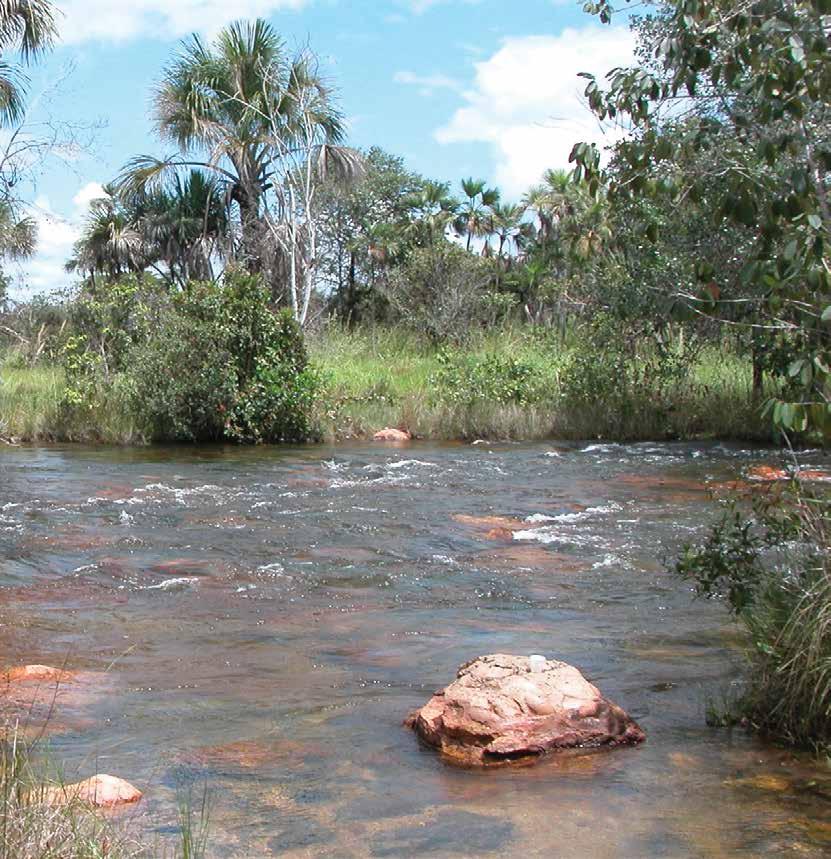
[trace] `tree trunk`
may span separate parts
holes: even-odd
[[[752,392],[754,399],[760,399],[763,392],[763,375],[762,356],[755,336],[752,342]]]
[[[346,318],[347,324],[349,328],[354,328],[357,321],[356,304],[357,304],[356,285],[356,254],[354,250],[350,250],[350,256],[347,297]]]

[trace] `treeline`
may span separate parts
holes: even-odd
[[[445,351],[443,376],[475,379],[470,390],[512,391],[532,370],[492,353],[472,359],[459,351],[488,331],[524,326],[552,352],[548,365],[503,404],[529,405],[527,390],[542,391],[551,431],[630,435],[636,423],[660,436],[723,430],[707,420],[679,421],[672,412],[701,411],[706,382],[692,376],[709,350],[720,347],[753,364],[752,389],[740,394],[739,412],[764,394],[777,390],[787,358],[764,331],[748,324],[753,308],[741,275],[743,258],[755,239],[751,227],[717,218],[719,183],[683,200],[612,193],[625,166],[622,144],[604,175],[585,177],[572,170],[550,170],[516,202],[481,181],[467,178],[454,187],[413,173],[400,158],[376,148],[364,152],[348,147],[337,97],[308,48],[294,55],[265,21],[231,24],[208,45],[195,36],[183,43],[154,90],[152,118],[162,144],[179,149],[173,157],[135,156],[93,202],[68,267],[78,284],[68,296],[7,305],[1,328],[15,365],[55,363],[64,369],[61,426],[82,425],[108,404],[129,416],[137,437],[153,439],[276,441],[319,435],[310,403],[326,390],[338,402],[337,382],[315,377],[305,360],[287,359],[298,371],[295,420],[262,416],[240,423],[237,396],[250,397],[254,380],[263,401],[284,396],[267,383],[288,385],[278,350],[310,334],[318,340],[334,326],[403,328],[418,334],[428,348]],[[233,309],[285,333],[272,344],[251,334],[252,350],[239,359],[233,353]],[[635,24],[645,49],[668,24],[648,16]],[[605,412],[632,416],[588,426]],[[233,384],[217,376],[235,365]],[[187,356],[176,348],[189,330]],[[570,422],[550,418],[565,411],[574,416]],[[244,282],[245,302],[236,294]]]

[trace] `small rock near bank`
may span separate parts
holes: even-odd
[[[13,683],[31,681],[54,683],[64,682],[72,680],[74,676],[72,672],[43,665],[24,665],[7,669],[0,677],[7,683]]]
[[[65,786],[49,787],[38,793],[37,798],[48,805],[65,805],[78,802],[99,808],[112,808],[138,802],[143,796],[142,792],[123,779],[105,774],[99,774],[83,781]]]
[[[461,667],[455,681],[432,697],[424,707],[409,716],[406,722],[426,743],[437,748],[449,762],[461,765],[484,766],[536,758],[555,750],[585,747],[611,746],[641,743],[646,736],[634,720],[621,708],[605,699],[597,688],[586,680],[578,669],[563,662],[541,658],[496,654],[481,657]]]
[[[411,441],[413,437],[409,431],[395,428],[386,428],[376,432],[373,436],[373,440],[378,441],[396,441],[398,442]]]

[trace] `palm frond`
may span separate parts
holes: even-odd
[[[0,50],[18,50],[26,63],[52,47],[58,31],[55,22],[56,6],[47,0],[0,0]]]

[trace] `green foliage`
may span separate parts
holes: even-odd
[[[472,405],[477,402],[486,401],[502,404],[528,405],[541,399],[541,382],[533,366],[517,358],[493,353],[482,356],[466,354],[444,349],[437,354],[438,371],[429,380],[438,398],[445,402],[463,405]]]
[[[737,706],[742,716],[758,728],[791,742],[825,748],[831,747],[831,566],[828,553],[831,546],[831,502],[827,497],[809,494],[797,483],[780,493],[770,493],[753,499],[750,510],[732,503],[701,545],[685,547],[675,571],[692,584],[700,595],[722,599],[748,632],[751,664],[747,692]]]
[[[302,336],[289,311],[273,312],[268,306],[268,291],[257,277],[239,274],[228,276],[222,284],[190,283],[184,292],[171,295],[161,283],[149,278],[125,278],[80,299],[75,311],[75,333],[68,337],[62,354],[66,385],[63,401],[68,421],[94,413],[106,400],[121,399],[148,437],[156,440],[265,442],[306,440],[311,434],[310,414],[318,388],[317,378],[308,363]]]
[[[674,406],[679,389],[684,388],[698,351],[694,342],[680,338],[668,340],[637,333],[613,316],[598,314],[583,330],[584,336],[580,346],[573,352],[562,373],[561,396],[569,408],[603,408],[623,425],[629,423],[633,413],[647,403],[654,414],[666,418]]]
[[[611,70],[606,90],[588,75],[586,98],[599,118],[624,121],[633,131],[617,148],[613,168],[603,174],[596,147],[581,142],[571,152],[578,172],[596,192],[607,183],[613,199],[647,198],[704,206],[718,225],[728,223],[751,240],[738,243],[734,257],[740,266],[735,283],[757,333],[798,332],[790,362],[794,367],[789,399],[776,398],[768,409],[776,425],[786,431],[831,428],[828,387],[831,358],[827,328],[831,295],[828,255],[831,208],[828,195],[831,143],[827,93],[831,77],[831,57],[827,37],[827,3],[814,0],[768,0],[748,6],[717,0],[672,0],[661,9],[641,46],[643,63],[635,68]],[[717,319],[730,319],[735,305],[722,301],[711,280],[721,274],[709,263],[699,269],[701,295],[696,310]],[[611,18],[611,5],[604,0],[585,7],[606,22]],[[658,224],[646,224],[645,235],[655,241]]]
[[[486,289],[490,278],[490,273],[486,262],[443,239],[434,245],[414,249],[404,262],[392,272],[384,290],[391,307],[401,322],[437,342],[455,341],[460,342],[468,338],[484,319]]]
[[[311,435],[309,416],[318,385],[316,377],[308,367],[301,334],[288,309],[275,314],[267,307],[268,291],[256,277],[235,274],[221,286],[210,284],[191,284],[187,292],[174,298],[158,319],[157,329],[130,352],[129,382],[134,410],[147,421],[152,438],[194,441],[228,439],[245,442],[304,441]]]

